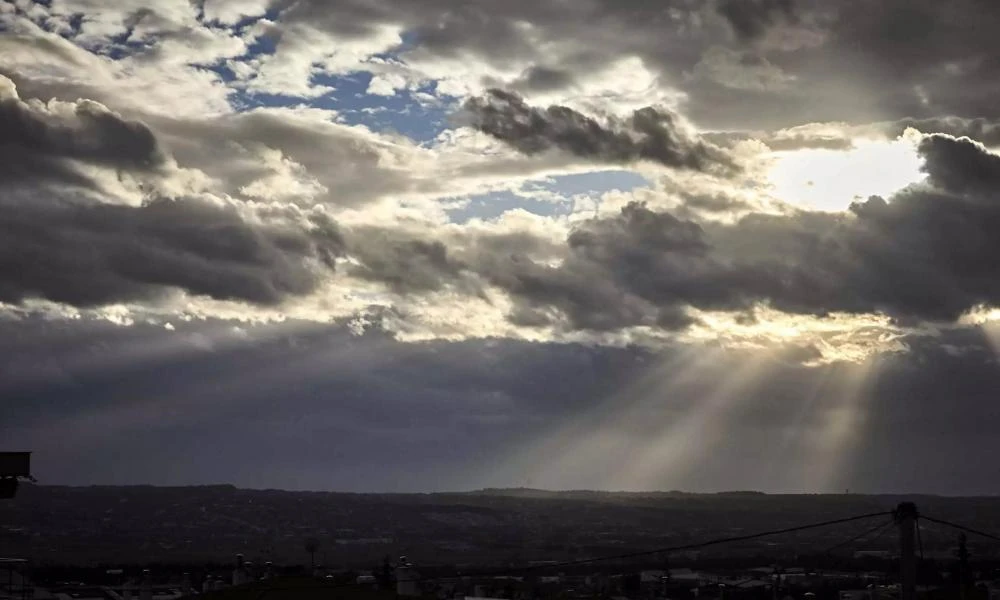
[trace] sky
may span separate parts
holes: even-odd
[[[1000,417],[995,394],[1000,385],[1000,90],[999,5],[978,0],[508,0],[0,0],[0,438],[9,450],[32,450],[35,477],[47,484],[235,484],[244,487],[357,491],[430,491],[522,486],[556,489],[818,492],[1000,493]]]

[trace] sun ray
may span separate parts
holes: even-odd
[[[803,390],[798,403],[787,412],[793,417],[781,424],[781,432],[777,442],[772,446],[767,454],[768,471],[767,480],[773,489],[780,489],[800,491],[809,490],[803,483],[808,476],[809,464],[799,464],[794,474],[788,472],[791,467],[784,458],[792,451],[801,447],[805,441],[806,434],[804,430],[808,419],[812,415],[833,383],[835,369],[828,365],[814,368],[814,377],[809,387]]]
[[[616,471],[636,441],[630,432],[648,416],[650,404],[658,401],[657,391],[669,386],[678,386],[701,375],[717,356],[718,351],[701,347],[687,347],[681,351],[658,360],[628,385],[590,409],[579,413],[556,429],[544,432],[532,442],[525,444],[499,467],[497,475],[512,481],[546,481],[548,485],[560,487],[606,486],[608,481],[607,473]]]
[[[739,399],[740,394],[747,392],[770,372],[773,355],[768,352],[757,352],[749,355],[715,387],[708,390],[686,414],[668,424],[643,450],[614,480],[617,485],[631,489],[656,487],[655,482],[681,480],[697,467],[699,459],[707,457],[715,445],[725,437],[725,415]]]
[[[861,364],[842,364],[834,366],[833,384],[816,407],[817,416],[823,419],[823,425],[810,443],[811,452],[810,467],[803,482],[808,490],[829,492],[839,489],[840,475],[853,458],[859,442],[865,434],[867,415],[865,404],[870,395],[876,361],[870,360]]]

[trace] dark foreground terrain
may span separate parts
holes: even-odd
[[[553,492],[530,490],[488,490],[466,493],[414,494],[354,494],[247,490],[226,486],[171,488],[147,487],[72,487],[24,486],[16,499],[0,502],[0,556],[30,557],[36,565],[58,563],[78,564],[228,561],[239,552],[251,560],[290,564],[309,563],[303,541],[311,537],[319,541],[318,564],[371,567],[385,556],[405,554],[422,565],[520,564],[615,554],[693,543],[721,536],[739,535],[891,509],[903,499],[915,501],[922,513],[991,531],[1000,531],[1000,498],[965,498],[846,495],[769,495],[745,492],[715,494],[653,493]],[[703,549],[698,558],[728,557],[779,558],[818,554],[878,524],[878,519]],[[924,522],[921,533],[925,553],[950,554],[956,543],[956,531]],[[895,529],[887,526],[880,536],[871,535],[837,550],[850,553],[859,550],[892,550],[897,546]],[[970,537],[971,549],[981,557],[994,555],[992,541]],[[675,563],[693,559],[694,555],[680,553],[670,557]]]

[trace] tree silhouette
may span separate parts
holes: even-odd
[[[305,540],[304,545],[305,550],[310,554],[310,560],[311,568],[315,569],[316,565],[315,560],[315,556],[320,548],[320,543],[318,539],[314,537],[310,537]]]

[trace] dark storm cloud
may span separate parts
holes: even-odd
[[[1000,114],[993,99],[1000,90],[998,81],[997,40],[990,32],[1000,25],[1000,6],[975,0],[942,3],[929,0],[848,0],[841,2],[797,2],[789,20],[780,7],[769,11],[752,10],[755,2],[730,3],[751,16],[771,15],[771,20],[747,18],[744,32],[761,40],[754,48],[791,80],[787,89],[735,95],[717,82],[693,79],[683,86],[691,99],[684,109],[690,118],[704,127],[776,129],[809,122],[844,121],[855,124],[907,118],[933,119],[948,115],[995,120]],[[657,61],[666,72],[678,64],[673,56]],[[755,25],[770,22],[772,36],[760,35]],[[724,13],[728,3],[719,6]]]
[[[233,330],[238,323],[211,320],[197,323],[176,322],[172,331],[141,322],[125,328],[86,319],[73,322],[29,318],[16,321],[0,320],[0,393],[5,399],[0,429],[12,445],[31,440],[37,474],[45,483],[107,481],[157,483],[192,481],[226,481],[270,487],[403,490],[468,487],[485,458],[499,457],[540,426],[605,397],[637,367],[637,351],[495,341],[491,342],[404,344],[373,331],[355,338],[344,327],[301,323]],[[97,456],[120,451],[113,474]],[[72,454],[86,452],[90,467],[81,470]],[[60,443],[47,444],[45,432],[63,432]],[[171,441],[163,445],[149,442],[161,434]],[[573,382],[552,379],[576,371]],[[169,462],[187,469],[162,470]],[[477,448],[468,452],[454,452],[456,447]],[[185,459],[203,453],[202,460]],[[84,424],[101,423],[92,430]]]
[[[82,99],[71,103],[30,101],[22,100],[10,80],[0,76],[0,181],[18,180],[35,176],[62,178],[79,183],[81,176],[70,164],[70,160],[127,170],[148,171],[164,165],[166,158],[152,131],[142,123],[124,118],[96,102]]]
[[[465,107],[477,129],[509,144],[521,152],[530,155],[556,149],[599,162],[626,163],[642,160],[655,162],[668,167],[704,171],[728,171],[736,169],[732,159],[721,150],[686,132],[678,116],[664,109],[649,107],[636,110],[627,118],[610,117],[603,123],[565,106],[552,105],[544,109],[530,107],[519,95],[492,88],[483,96],[467,100]]]
[[[82,199],[73,187],[101,193],[100,176],[78,169],[78,162],[115,175],[125,172],[149,175],[155,189],[157,176],[166,177],[169,158],[148,126],[119,116],[94,101],[82,100],[71,103],[20,99],[8,80],[0,80],[0,169],[0,182],[7,186],[0,207],[0,301],[16,303],[37,297],[81,307],[157,298],[176,290],[207,297],[269,305],[313,291],[345,249],[337,224],[320,212],[288,211],[283,216],[266,207],[241,213],[236,207],[207,197],[166,197],[151,191],[142,206],[129,205],[114,197]]]
[[[440,241],[416,238],[396,231],[371,228],[356,228],[350,232],[348,238],[351,256],[357,261],[357,265],[349,268],[347,273],[360,278],[385,284],[393,291],[400,294],[415,293],[438,290],[458,277],[463,268],[462,264],[449,254],[448,248]]]
[[[1000,179],[1000,156],[990,152],[981,145],[969,139],[959,139],[943,134],[935,134],[926,137],[919,143],[919,152],[924,159],[924,170],[933,182],[943,189],[961,193],[970,192],[985,195],[984,201],[992,201]]]
[[[622,444],[603,448],[598,461],[634,465],[674,423],[696,413],[700,404],[753,358],[749,353],[689,347],[651,351],[493,340],[407,344],[373,332],[354,338],[342,327],[299,323],[235,329],[232,321],[178,322],[173,330],[141,322],[129,328],[93,320],[57,321],[29,317],[0,321],[0,393],[4,400],[0,432],[9,445],[33,449],[35,473],[45,484],[143,483],[180,484],[228,482],[248,487],[397,491],[525,485],[558,488],[609,488],[614,471],[591,463],[573,463],[555,473],[545,468],[586,448],[595,435],[621,435]],[[772,360],[712,422],[727,443],[694,440],[691,458],[698,472],[657,466],[640,485],[644,489],[789,489],[912,492],[997,493],[998,468],[962,458],[996,454],[998,417],[989,398],[1000,383],[994,357],[981,330],[964,328],[932,338],[907,338],[911,351],[872,361],[868,385],[846,398],[834,383],[852,375],[848,365],[808,368]],[[857,428],[831,448],[816,445],[829,438],[834,415],[857,415]],[[827,481],[809,478],[836,459],[843,461]],[[803,403],[803,390],[818,390],[809,403]],[[540,462],[535,447],[549,449]]]
[[[538,310],[547,306],[557,309],[568,319],[570,328],[608,330],[637,325],[653,326],[668,329],[682,329],[693,322],[683,314],[686,305],[704,309],[743,310],[757,302],[778,279],[765,263],[740,264],[713,251],[712,242],[700,224],[650,210],[641,204],[634,203],[625,207],[617,217],[590,221],[575,229],[568,238],[570,256],[557,267],[542,266],[525,259],[492,263],[484,270],[494,284],[504,288],[538,314]]]
[[[717,10],[728,22],[737,36],[743,40],[750,40],[758,37],[771,26],[781,19],[792,20],[795,16],[795,0],[719,0]]]
[[[556,268],[539,264],[528,259],[513,256],[499,258],[482,267],[489,281],[512,295],[518,303],[511,315],[512,322],[521,325],[544,326],[558,323],[561,314],[568,320],[570,329],[583,329],[599,331],[611,331],[635,324],[655,324],[659,308],[620,289],[599,266],[582,261],[574,261]]]
[[[561,69],[556,69],[536,65],[528,68],[515,80],[509,85],[512,89],[520,91],[548,91],[566,88],[572,84],[575,79],[571,72]]]
[[[29,298],[43,298],[80,307],[157,298],[174,289],[225,300],[239,300],[262,304],[276,304],[289,296],[310,293],[333,266],[333,260],[343,252],[343,243],[335,224],[321,216],[302,218],[303,223],[275,224],[250,224],[235,209],[197,198],[155,199],[139,207],[102,204],[51,203],[42,198],[3,208],[0,214],[0,301],[16,303]]]

